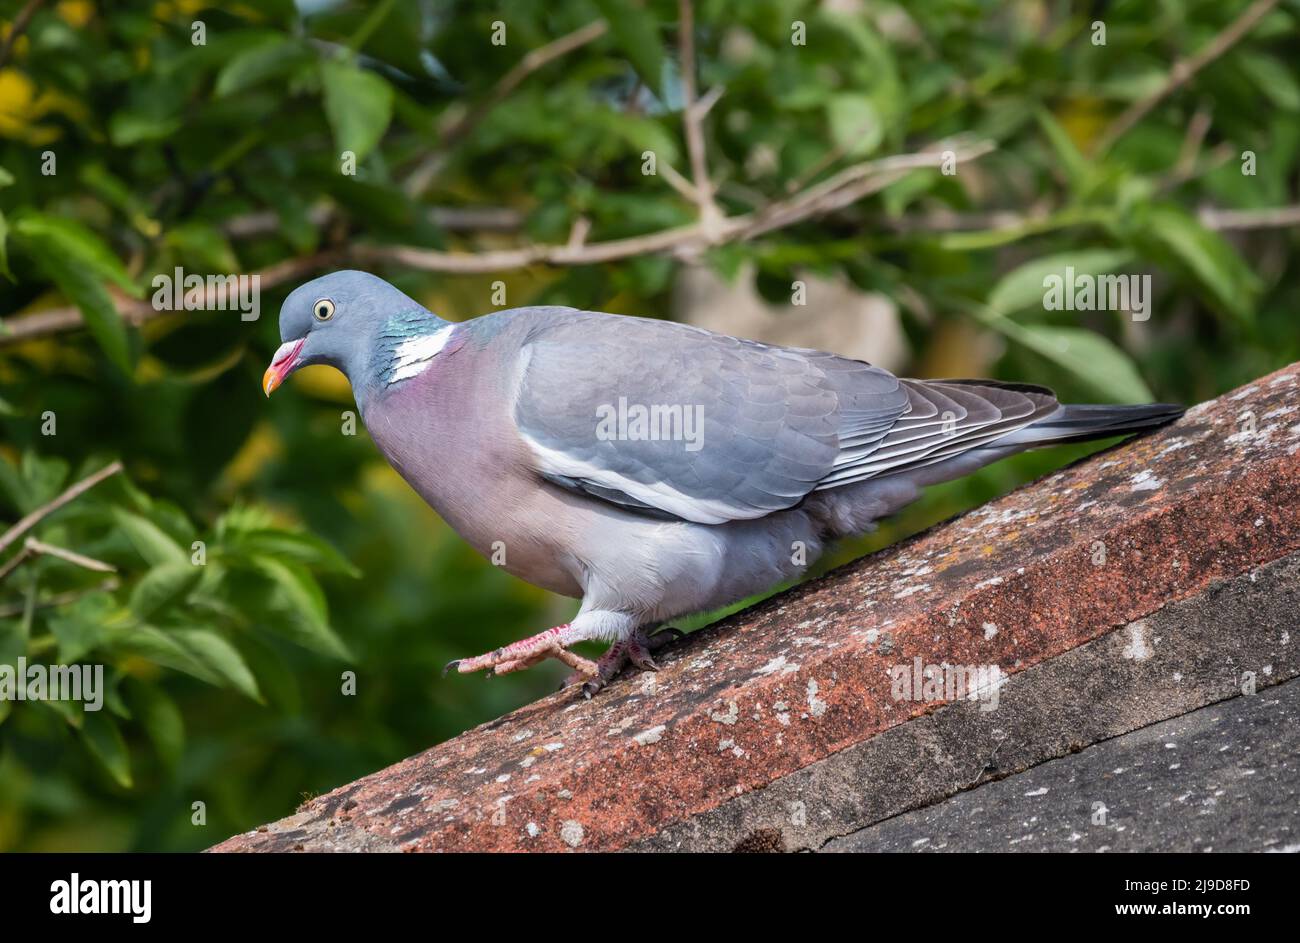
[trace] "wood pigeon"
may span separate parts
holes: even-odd
[[[460,323],[444,321],[383,280],[363,271],[339,271],[308,282],[290,293],[280,312],[281,344],[263,378],[267,396],[302,365],[329,364],[346,374],[372,440],[400,475],[472,546],[524,581],[583,601],[574,620],[491,652],[449,664],[460,672],[510,673],[554,657],[570,666],[589,697],[628,664],[653,670],[652,652],[677,631],[650,632],[676,617],[716,609],[798,577],[836,539],[859,535],[916,498],[921,488],[962,476],[1003,457],[1034,447],[1142,432],[1174,420],[1183,410],[1175,405],[1060,405],[1049,388],[988,380],[915,380],[827,352],[766,345],[672,322],[550,306],[503,310]],[[596,639],[613,643],[597,664],[568,651],[577,642]]]

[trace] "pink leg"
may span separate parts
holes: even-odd
[[[444,675],[454,667],[461,674],[487,669],[494,673],[504,673],[523,669],[547,657],[554,657],[573,667],[578,672],[590,677],[596,674],[596,665],[567,650],[567,646],[583,639],[572,632],[570,624],[562,624],[493,651],[473,658],[453,660],[444,667]]]
[[[651,635],[645,634],[644,630],[639,628],[626,638],[611,645],[595,666],[595,673],[576,671],[565,680],[564,686],[581,682],[584,697],[590,698],[610,682],[629,664],[643,671],[658,671],[657,666],[652,657],[652,653],[661,649],[667,643],[683,636],[684,632],[673,627],[666,627]]]
[[[527,669],[548,658],[554,658],[574,669],[575,674],[587,677],[595,677],[597,667],[595,663],[565,648],[549,650],[523,659],[517,659],[500,663],[492,667],[492,675],[501,675]]]

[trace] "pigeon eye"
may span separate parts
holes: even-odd
[[[317,321],[324,321],[328,320],[334,315],[335,309],[334,303],[328,299],[320,299],[315,302],[313,306],[313,315]]]

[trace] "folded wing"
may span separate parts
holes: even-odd
[[[522,349],[514,411],[517,427],[535,457],[537,473],[555,484],[643,514],[708,524],[757,518],[794,506],[815,490],[834,488],[936,462],[1019,429],[1060,408],[1045,388],[963,380],[926,382],[900,379],[880,368],[824,352],[769,346],[670,322],[550,308]]]

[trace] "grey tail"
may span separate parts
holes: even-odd
[[[997,441],[997,445],[1019,444],[1026,447],[1086,441],[1117,436],[1124,436],[1156,429],[1168,424],[1183,415],[1185,408],[1174,404],[1122,405],[1086,404],[1062,405],[1059,410],[1028,426]]]

